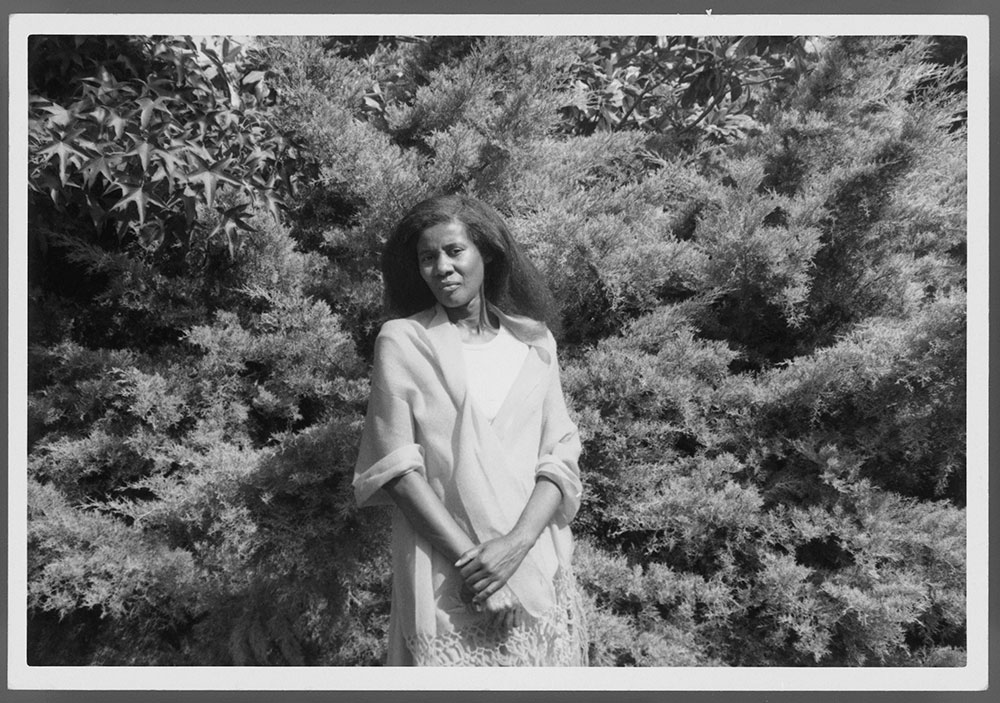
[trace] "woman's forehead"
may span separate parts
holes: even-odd
[[[417,250],[437,249],[452,244],[458,243],[467,244],[471,242],[464,225],[455,220],[438,224],[425,229],[419,236],[417,240]]]

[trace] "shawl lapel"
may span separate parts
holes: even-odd
[[[531,347],[523,365],[511,388],[491,424],[497,435],[501,440],[508,435],[511,429],[521,417],[520,409],[530,404],[530,399],[538,392],[544,392],[545,388],[544,382],[549,366],[543,361],[537,348]]]
[[[434,307],[434,314],[426,328],[429,345],[436,360],[443,385],[459,411],[466,404],[467,388],[460,336],[456,328],[450,321],[444,308],[439,304]]]

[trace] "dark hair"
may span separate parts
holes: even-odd
[[[381,259],[386,306],[390,315],[405,317],[430,307],[435,303],[435,298],[419,273],[416,248],[419,237],[428,228],[450,222],[459,222],[485,259],[484,293],[487,300],[505,313],[522,315],[543,322],[556,334],[560,327],[559,313],[554,300],[540,273],[525,255],[510,233],[499,213],[489,205],[470,197],[456,194],[430,198],[415,205],[399,222],[387,240]]]

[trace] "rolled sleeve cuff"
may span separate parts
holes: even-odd
[[[574,471],[558,458],[552,455],[547,455],[540,458],[535,473],[536,478],[543,477],[555,483],[562,493],[562,502],[559,509],[558,516],[563,523],[568,523],[574,518],[580,507],[582,496],[582,485],[578,473]]]
[[[364,471],[355,476],[353,486],[357,503],[361,507],[393,504],[392,500],[381,488],[389,481],[411,471],[415,470],[425,475],[423,451],[420,445],[414,443],[400,447],[379,460]]]

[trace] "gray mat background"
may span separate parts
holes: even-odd
[[[450,14],[479,13],[504,14],[662,14],[701,15],[710,10],[713,15],[783,14],[924,14],[980,15],[990,24],[997,13],[995,0],[842,0],[836,4],[827,0],[719,0],[699,2],[688,0],[576,0],[569,2],[554,0],[380,0],[282,0],[278,3],[255,0],[190,0],[114,2],[110,0],[0,0],[7,16],[16,13],[125,13],[300,14],[361,13]],[[439,692],[427,691],[341,692],[71,691],[12,691],[7,688],[7,636],[0,639],[0,660],[4,675],[0,701],[110,703],[129,701],[214,701],[227,703],[264,701],[443,702],[543,701],[547,703],[583,703],[609,700],[635,702],[669,701],[790,703],[807,699],[812,703],[863,701],[928,703],[942,701],[991,701],[989,692],[855,692],[851,691],[801,692],[777,691],[714,692],[710,691],[636,692],[550,692],[528,691],[500,692]],[[7,120],[9,40],[9,28],[4,32],[0,71],[0,90],[6,99],[0,122],[6,152],[10,145]],[[0,267],[4,305],[0,310],[0,327],[8,327],[8,248],[4,245]],[[1000,609],[995,588],[989,590],[989,639],[1000,642]],[[994,70],[997,45],[995,31],[990,38],[990,93],[998,93],[998,81]],[[991,538],[990,566],[996,566],[997,522],[996,505],[990,505]],[[0,511],[7,522],[7,481],[0,481]],[[990,292],[991,308],[1000,305],[1000,285]],[[989,658],[991,680],[996,671],[997,655],[993,646]],[[0,210],[7,212],[7,187],[0,189]],[[0,623],[6,636],[7,614],[5,606],[0,612]],[[990,355],[992,359],[995,325],[990,321]],[[7,158],[2,158],[2,180],[7,184]],[[0,580],[6,595],[7,571],[5,563]],[[997,185],[990,186],[990,204],[996,201]],[[2,386],[5,397],[8,389],[6,363]],[[990,162],[991,172],[999,151],[995,147]],[[990,127],[990,144],[996,144],[994,126]],[[3,337],[4,358],[7,354],[7,336]],[[2,542],[6,556],[7,534],[5,530]],[[989,259],[996,264],[998,246]],[[990,410],[997,411],[994,398],[990,398]],[[995,438],[995,428],[991,422],[990,439]],[[7,431],[2,440],[6,457]],[[996,450],[988,452],[992,466]],[[331,687],[337,672],[330,670]],[[0,411],[6,416],[6,403]]]

